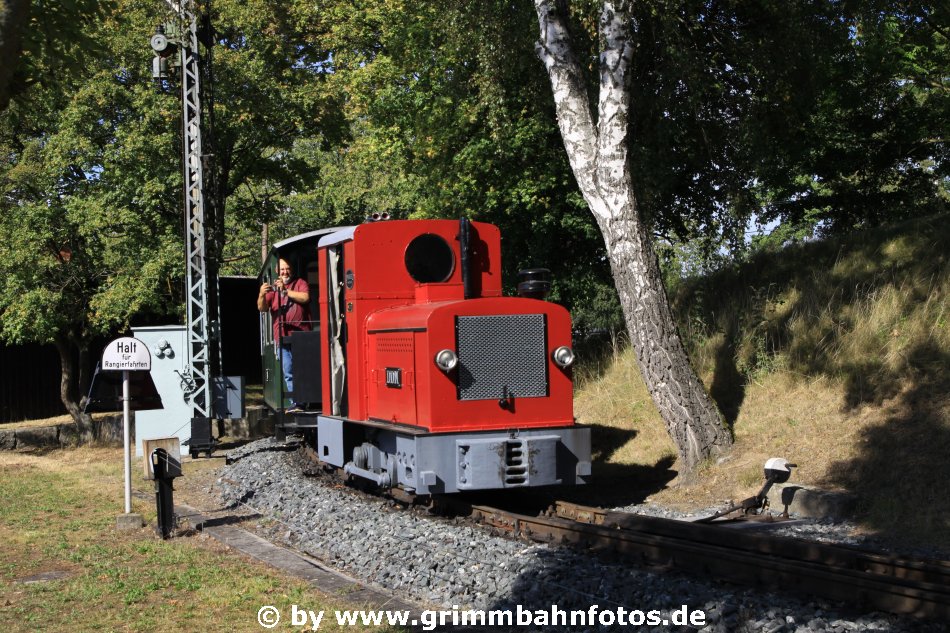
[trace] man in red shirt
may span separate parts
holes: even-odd
[[[306,280],[294,277],[290,263],[284,259],[279,259],[278,276],[273,285],[266,283],[261,286],[257,302],[258,310],[262,312],[269,311],[272,316],[274,340],[279,341],[282,369],[286,388],[293,399],[292,355],[288,337],[295,331],[311,331],[311,319],[309,307],[310,295]],[[287,413],[297,413],[303,411],[294,399]]]

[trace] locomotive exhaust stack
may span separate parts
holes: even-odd
[[[518,275],[519,281],[517,288],[518,295],[521,297],[531,298],[541,300],[545,299],[550,292],[551,284],[551,275],[549,270],[545,268],[533,268],[519,271]]]

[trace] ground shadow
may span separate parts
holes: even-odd
[[[725,341],[716,352],[713,383],[710,390],[727,419],[735,420],[744,399],[746,375],[774,370],[779,354],[784,367],[808,376],[844,376],[849,382],[848,407],[865,402],[878,402],[897,393],[899,374],[888,370],[882,358],[865,358],[845,364],[840,357],[840,342],[854,330],[863,313],[855,309],[890,289],[899,290],[907,302],[927,302],[933,280],[946,277],[949,258],[938,248],[950,239],[943,217],[938,217],[851,236],[843,241],[820,241],[790,247],[778,253],[760,253],[741,266],[684,282],[673,297],[674,307],[687,331],[699,329],[698,339],[706,340],[721,332]],[[900,332],[879,332],[882,343]],[[926,257],[913,256],[926,253],[933,255]]]
[[[233,450],[253,441],[252,439],[229,439],[231,440],[217,443],[215,447],[215,451],[220,452]]]
[[[559,492],[559,497],[571,502],[604,507],[618,507],[642,502],[651,495],[663,490],[678,473],[671,469],[676,459],[671,456],[664,458],[653,464],[621,464],[610,461],[617,451],[637,436],[637,430],[591,424],[592,474],[587,485],[576,488],[566,488]]]
[[[943,312],[919,312],[944,296],[940,282],[950,274],[950,257],[945,246],[950,239],[945,215],[832,240],[807,243],[772,254],[762,253],[741,266],[685,283],[676,293],[675,302],[684,330],[698,332],[693,338],[705,342],[721,336],[721,346],[705,367],[715,364],[710,393],[729,422],[734,424],[746,399],[745,389],[751,377],[780,370],[815,378],[825,376],[844,386],[843,411],[885,420],[865,431],[854,443],[857,454],[834,464],[822,485],[844,488],[859,496],[862,520],[871,528],[882,533],[950,533],[950,495],[940,494],[935,488],[948,477],[950,364],[947,350],[940,347]],[[876,302],[893,297],[901,306],[882,306],[881,324],[867,323]],[[879,410],[862,410],[869,404]]]
[[[584,505],[606,508],[613,508],[643,503],[649,497],[665,489],[671,481],[677,477],[678,472],[672,468],[676,458],[669,456],[661,459],[652,465],[628,464],[594,462],[592,476],[588,485],[572,488],[565,488],[559,491],[558,497],[563,500]]]
[[[636,429],[627,429],[595,424],[588,424],[591,431],[592,464],[600,464],[608,462],[618,450],[636,437],[637,433]]]
[[[834,463],[824,484],[849,490],[857,496],[860,521],[881,535],[899,537],[904,540],[932,539],[934,535],[942,535],[943,543],[929,543],[950,548],[950,495],[946,495],[944,483],[950,476],[950,417],[950,378],[945,371],[934,371],[935,367],[950,367],[950,356],[927,344],[914,349],[907,361],[918,370],[912,384],[871,385],[856,373],[853,383],[849,381],[848,402],[859,403],[886,397],[887,418],[881,423],[865,429],[856,443],[859,451],[854,457]]]
[[[221,517],[209,518],[198,522],[193,526],[198,532],[206,528],[233,525],[239,525],[251,521],[256,521],[265,517],[257,512],[245,515],[229,515]]]
[[[725,341],[717,348],[713,378],[708,392],[724,417],[729,430],[733,430],[745,397],[746,385],[746,378],[739,370],[736,362],[738,335],[737,329],[733,327],[726,334]]]
[[[491,630],[520,631],[567,631],[571,630],[606,631],[654,630],[659,631],[695,631],[699,627],[679,626],[690,622],[672,622],[673,613],[686,608],[686,614],[696,610],[707,610],[709,616],[719,619],[710,610],[717,598],[711,590],[682,574],[654,568],[652,573],[664,573],[663,585],[657,585],[649,579],[647,569],[641,562],[620,558],[616,554],[600,556],[599,565],[591,562],[596,555],[587,550],[565,546],[534,551],[533,561],[523,569],[504,598],[495,601],[484,610],[490,612],[511,612],[511,626],[491,627]],[[728,602],[717,607],[721,611],[738,612],[738,605]],[[660,622],[646,622],[647,612],[653,612]],[[524,626],[530,621],[524,618],[529,610],[534,616],[533,626]],[[623,624],[618,618],[618,613],[623,613]],[[470,630],[490,630],[487,626]]]

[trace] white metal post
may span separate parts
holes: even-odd
[[[130,429],[130,395],[129,370],[123,370],[123,414],[124,456],[124,474],[125,496],[125,514],[131,513],[131,452]]]

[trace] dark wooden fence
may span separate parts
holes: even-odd
[[[0,345],[0,422],[8,422],[29,419],[52,417],[67,413],[60,399],[60,362],[58,353],[53,345],[26,345],[4,346]]]

